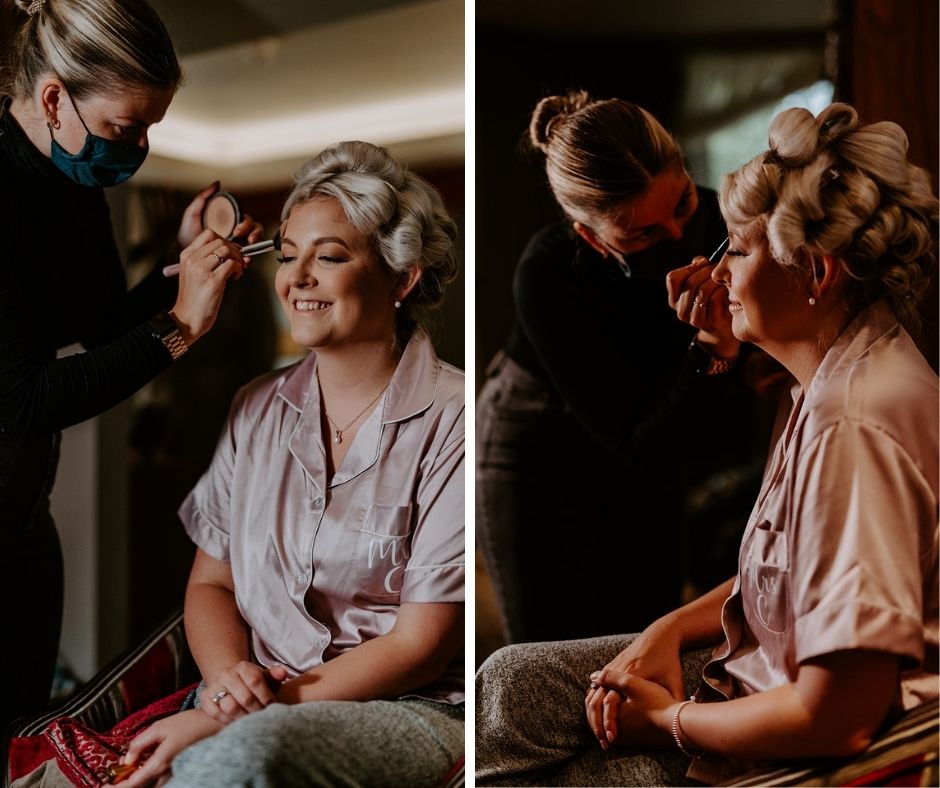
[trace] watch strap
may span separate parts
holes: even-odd
[[[182,336],[179,327],[167,311],[162,311],[148,321],[148,325],[153,335],[162,342],[174,361],[188,351],[189,347]]]
[[[710,376],[726,374],[734,368],[738,357],[725,358],[714,355],[694,338],[690,344],[688,349],[694,371],[699,374]]]

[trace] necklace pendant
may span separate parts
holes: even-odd
[[[334,444],[338,444],[342,443],[342,435],[341,431],[337,429],[335,431]]]

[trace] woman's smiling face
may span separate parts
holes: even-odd
[[[733,335],[739,340],[750,342],[762,347],[803,337],[801,314],[807,302],[807,296],[799,273],[785,269],[770,254],[763,221],[755,221],[744,227],[729,225],[730,241],[727,251],[712,273],[712,278],[727,288]]]
[[[396,277],[375,252],[368,238],[350,223],[337,200],[326,197],[316,197],[294,207],[282,229],[280,266],[275,277],[275,289],[290,324],[292,339],[307,348],[340,347],[365,342],[382,341],[393,342],[395,326],[394,294]]]

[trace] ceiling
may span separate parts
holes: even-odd
[[[151,0],[170,30],[183,62],[186,80],[165,118],[151,133],[152,153],[137,179],[195,189],[217,178],[233,189],[281,187],[306,158],[339,139],[361,138],[384,145],[412,167],[462,166],[464,159],[464,37],[465,5],[458,0]],[[477,23],[547,35],[626,39],[639,36],[698,37],[717,34],[824,29],[833,12],[834,0],[578,0],[478,0],[471,7]]]
[[[837,0],[624,0],[615,3],[608,0],[580,0],[575,4],[568,0],[475,0],[475,15],[478,22],[550,35],[622,38],[642,36],[684,37],[749,32],[796,31],[823,29],[835,11]]]
[[[285,184],[303,161],[329,144],[342,139],[364,139],[388,147],[395,156],[414,167],[461,165],[464,151],[464,5],[462,0],[426,0],[420,3],[397,0],[350,0],[323,2],[308,0],[152,0],[177,44],[186,77],[164,120],[150,131],[151,153],[137,180],[197,188],[219,177],[230,188],[265,188]]]

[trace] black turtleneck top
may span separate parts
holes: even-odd
[[[177,287],[175,279],[166,279],[158,268],[129,293],[113,235],[109,211],[102,189],[81,186],[71,181],[34,147],[9,110],[9,98],[0,102],[0,221],[4,222],[0,251],[0,520],[26,525],[30,513],[48,491],[55,464],[55,432],[103,412],[128,397],[172,363],[168,351],[145,323],[151,316],[173,304]],[[79,341],[88,351],[57,359],[57,350]]]
[[[666,275],[669,270],[689,264],[695,255],[710,256],[727,235],[715,192],[699,186],[699,206],[679,240],[663,242],[650,249],[627,256],[626,270],[613,257],[604,258],[576,236],[568,221],[545,227],[531,239],[518,264],[514,282],[516,320],[505,350],[509,356],[546,385],[564,405],[566,413],[582,430],[569,431],[568,455],[586,457],[598,449],[619,460],[647,466],[656,456],[672,466],[682,461],[711,471],[722,461],[716,456],[726,450],[740,455],[739,437],[726,435],[709,442],[710,427],[719,423],[714,414],[728,414],[753,399],[743,383],[740,367],[730,374],[707,376],[698,373],[698,359],[687,351],[696,329],[679,321],[667,302]]]

